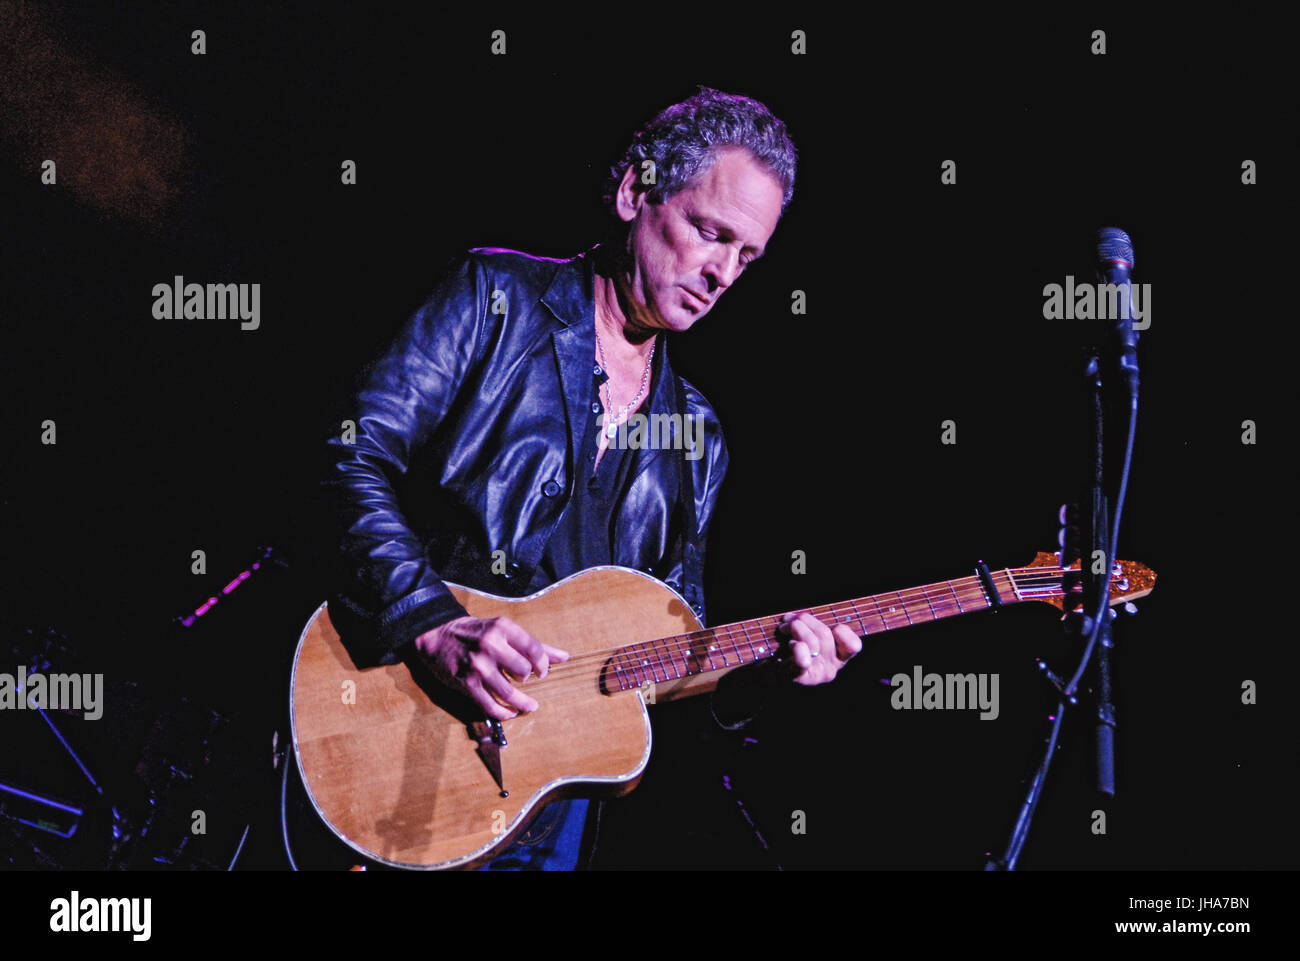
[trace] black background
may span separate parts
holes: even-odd
[[[1118,625],[1119,798],[1100,804],[1091,794],[1091,726],[1073,713],[1022,867],[1293,867],[1297,864],[1290,554],[1295,538],[1293,271],[1297,118],[1279,30],[1253,26],[942,19],[902,25],[811,15],[619,19],[557,7],[549,14],[418,18],[319,4],[243,8],[55,4],[39,10],[44,31],[185,135],[174,195],[154,217],[103,209],[69,189],[43,185],[9,98],[1,163],[5,628],[54,627],[113,676],[140,677],[275,725],[284,707],[284,670],[301,626],[319,601],[316,494],[325,438],[355,375],[421,301],[449,256],[482,244],[568,257],[601,237],[603,173],[638,126],[703,83],[760,99],[787,123],[802,157],[794,198],[763,259],[696,329],[672,342],[674,362],[719,410],[732,456],[707,566],[714,624],[967,574],[977,558],[1014,566],[1055,545],[1057,505],[1078,495],[1085,438],[1080,353],[1099,325],[1042,319],[1043,285],[1089,277],[1095,228],[1117,224],[1134,237],[1138,281],[1153,285],[1152,326],[1142,337],[1143,405],[1119,553],[1159,572],[1156,592]],[[926,626],[876,639],[831,687],[788,691],[761,716],[747,743],[712,732],[702,700],[656,708],[656,754],[638,792],[605,808],[599,866],[978,867],[1004,843],[1053,705],[1032,658],[1072,668],[1053,610],[1043,605]],[[930,671],[1000,673],[1002,714],[892,711],[883,678],[918,664]],[[151,289],[179,273],[188,281],[262,284],[262,327],[247,333],[234,321],[154,320]],[[261,545],[275,544],[292,566],[251,582],[190,633],[168,625],[244,568]],[[738,811],[738,796],[771,849],[761,850]],[[1107,56],[1089,54],[1093,28],[1108,30]],[[808,55],[790,54],[791,29],[808,31]],[[495,28],[507,30],[507,56],[488,54]],[[39,443],[44,418],[58,422],[57,446]],[[1259,185],[1241,185],[1242,160],[1257,162]],[[342,160],[357,161],[357,185],[339,183]],[[194,28],[207,31],[207,55],[189,53]],[[944,159],[957,161],[957,186],[939,183]],[[790,315],[793,289],[807,292],[808,314]],[[1258,683],[1258,705],[1240,704],[1244,679]],[[207,551],[207,575],[190,573],[192,550]],[[1095,808],[1109,815],[1104,838],[1089,831]],[[956,421],[958,444],[939,443],[943,420]],[[807,552],[807,574],[791,574],[791,551]],[[1245,419],[1257,422],[1259,443],[1240,443]],[[807,834],[791,834],[792,811],[805,811]]]

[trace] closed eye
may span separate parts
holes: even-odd
[[[691,223],[701,238],[710,242],[732,243],[733,239],[728,232],[720,233],[698,220],[692,219]],[[746,268],[754,264],[757,260],[761,259],[761,255],[746,258],[741,256],[739,263],[742,268]]]

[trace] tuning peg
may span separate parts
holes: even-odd
[[[1058,520],[1060,525],[1057,538],[1061,567],[1068,567],[1075,561],[1080,559],[1080,529],[1078,515],[1078,505],[1074,503],[1062,504],[1058,512]]]
[[[1126,613],[1132,615],[1136,614],[1138,611],[1137,605],[1132,602],[1125,602],[1123,608]]]

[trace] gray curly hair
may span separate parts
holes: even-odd
[[[609,168],[603,199],[612,210],[619,185],[629,165],[639,172],[645,160],[654,162],[655,184],[642,184],[640,177],[633,178],[634,189],[646,193],[649,203],[659,205],[690,185],[694,179],[714,164],[718,148],[733,146],[744,147],[776,176],[782,187],[782,213],[792,198],[798,153],[783,124],[763,103],[747,97],[729,94],[701,85],[694,96],[666,108],[637,132],[621,159]]]

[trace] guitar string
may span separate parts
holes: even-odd
[[[630,655],[627,664],[612,664],[611,676],[636,682],[638,673],[648,679],[610,693],[624,693],[652,683],[664,683],[775,657],[775,653],[755,652],[755,645],[771,645],[774,638],[763,636],[756,640],[751,632],[782,624],[782,615],[770,615],[762,618],[580,654],[564,662],[557,663],[545,679],[537,679],[528,689],[551,698],[564,695],[576,688],[587,692],[599,677],[589,672],[593,661],[612,662],[620,652]],[[924,597],[932,615],[921,623],[968,612],[960,610],[960,601],[984,601],[983,610],[989,606],[978,576],[970,576],[818,607],[837,620],[880,621],[877,631],[863,631],[868,635],[908,626],[900,622],[892,625],[876,599],[893,593],[898,599]],[[1029,600],[1062,595],[1060,568],[1039,567],[1001,570],[996,575],[1012,574],[1010,583],[1021,588],[1021,595]],[[708,654],[709,667],[692,672],[688,669],[692,658],[701,665],[703,652],[681,647],[690,639],[722,641],[721,651],[716,644],[710,647],[724,658],[722,667],[713,666],[716,658]],[[860,609],[868,599],[876,605],[877,613]],[[726,663],[728,641],[737,663]],[[750,647],[749,655],[742,654],[740,642]],[[942,615],[937,612],[932,601],[941,601]],[[678,660],[688,672],[683,676],[676,665]],[[643,663],[631,664],[631,656],[639,656]],[[958,600],[958,611],[952,612],[952,599]],[[905,612],[908,624],[919,623]],[[970,585],[977,588],[976,594],[965,591]],[[667,675],[663,680],[656,677],[655,670]],[[962,587],[963,594],[953,590],[954,584]],[[918,617],[925,618],[925,610],[918,610]],[[576,667],[586,669],[574,676]],[[666,646],[675,641],[678,647]]]
[[[735,666],[769,657],[766,651],[756,651],[755,646],[771,645],[773,638],[764,634],[755,637],[753,632],[779,627],[783,615],[770,615],[762,618],[634,643],[615,648],[586,652],[554,666],[556,672],[573,673],[564,669],[587,665],[591,662],[612,660],[615,673],[621,675],[648,674],[658,683]],[[838,621],[857,620],[868,626],[867,635],[905,626],[897,614],[880,609],[874,595],[877,612],[848,601],[825,605],[825,613]],[[963,586],[963,593],[949,590],[926,597],[931,616],[927,618],[925,610],[919,610],[915,619],[905,611],[902,616],[911,624],[967,613],[959,608],[962,601],[982,602],[984,610],[989,606],[982,589],[972,594]],[[1049,594],[1033,593],[1031,597],[1060,596],[1059,575],[1032,575],[1023,586],[1028,593],[1049,587]],[[720,655],[723,660],[722,668],[711,667],[682,675],[675,665],[679,661],[686,667],[692,659],[701,664],[706,656],[712,665]],[[692,639],[699,641],[714,640],[721,642],[704,649],[689,643]],[[897,594],[926,595],[921,589],[914,588]],[[660,680],[652,673],[655,668],[670,676]],[[616,659],[619,653],[627,654],[627,661],[620,665]],[[726,663],[728,653],[736,657],[737,664]],[[539,680],[543,685],[552,679],[548,670],[548,678]],[[644,663],[634,664],[631,658],[639,658]],[[751,648],[747,654],[742,649],[742,644]],[[897,623],[890,624],[890,613]],[[937,610],[932,601],[940,601]]]
[[[670,641],[682,642],[691,635],[681,635],[644,642],[613,650],[617,652],[629,652],[641,657],[642,664],[612,664],[610,675],[621,681],[630,677],[633,686],[622,686],[609,693],[622,693],[641,688],[650,683],[659,684],[737,667],[776,656],[774,650],[755,653],[755,645],[769,646],[773,639],[769,636],[756,640],[750,631],[764,628],[764,621],[771,621],[771,629],[782,623],[777,615],[748,622],[751,628],[738,630],[728,624],[715,629],[713,636],[722,640],[723,666],[715,666],[716,656],[707,656],[710,666],[693,671],[689,669],[692,658],[701,666],[705,660],[699,651],[685,651],[663,646]],[[565,674],[551,683],[551,675],[531,685],[529,690],[552,698],[570,693],[575,686],[589,692],[593,683],[599,683],[599,675],[590,671],[591,661],[601,657],[601,664],[612,660],[604,656],[607,652],[590,652],[556,665],[555,671]],[[1057,585],[1058,577],[1050,576],[1027,585],[1031,589],[1055,587],[1054,591],[1034,595],[1035,599],[1047,596],[1064,596]],[[863,632],[869,635],[907,626],[901,623],[888,626],[886,618],[868,612],[866,621],[880,619],[880,628]],[[725,663],[725,650],[728,640],[736,660],[734,664]],[[570,666],[588,668],[577,677],[564,669]],[[983,599],[983,595],[966,594],[961,599]],[[653,649],[629,651],[639,646],[655,644]],[[741,650],[740,642],[750,647],[748,655]],[[955,616],[949,604],[944,616]],[[646,678],[642,683],[636,683],[638,673]],[[656,676],[656,670],[667,675],[662,680]],[[683,675],[677,667],[678,662],[687,670]],[[709,635],[708,629],[691,634]],[[939,620],[940,615],[927,620]]]
[[[824,611],[826,615],[843,620],[879,620],[886,625],[890,617],[906,619],[909,624],[918,622],[905,610],[901,615],[881,608],[880,601],[901,601],[904,608],[909,607],[912,600],[923,599],[933,614],[937,613],[933,602],[938,602],[945,616],[972,612],[961,610],[959,601],[983,602],[981,610],[989,608],[988,599],[981,582],[972,577],[854,599],[799,609],[811,612]],[[556,666],[562,667],[583,659],[605,658],[643,645],[705,637],[713,635],[728,639],[743,638],[750,644],[745,625],[758,629],[768,620],[779,624],[785,614],[775,614],[620,646],[586,652]],[[1018,583],[1022,593],[1048,587],[1056,593],[1032,595],[1034,599],[1044,596],[1061,596],[1059,574],[1025,575],[1023,583]],[[951,589],[951,585],[959,585],[963,592],[959,594]],[[868,601],[877,607],[875,612],[865,607]],[[919,609],[916,616],[924,619],[926,611]],[[973,593],[967,587],[975,587]],[[940,619],[933,616],[927,620]]]
[[[534,679],[528,690],[552,699],[579,689],[587,692],[600,676],[591,672],[592,662],[610,663],[609,677],[616,681],[610,693],[623,693],[642,688],[647,684],[669,682],[775,657],[775,651],[755,651],[755,647],[776,648],[782,639],[761,635],[755,639],[753,632],[777,628],[783,622],[780,614],[580,654],[552,666],[545,679]],[[980,579],[974,576],[809,608],[814,612],[821,610],[838,621],[855,620],[878,629],[863,631],[868,635],[975,611],[961,611],[961,602],[982,602],[981,610],[990,607]],[[999,569],[994,576],[1012,574],[1011,582],[1027,600],[1062,596],[1060,568]],[[915,619],[904,609],[905,623],[880,608],[878,599],[887,599],[892,593],[898,600],[923,598],[930,611],[918,610]],[[720,641],[706,650],[690,646],[691,639]],[[636,682],[639,674],[646,679],[627,687],[620,686],[625,679]],[[629,655],[626,663],[618,664],[618,654]],[[878,610],[865,609],[865,601],[871,601]],[[734,665],[727,662],[728,653],[736,658]],[[689,670],[692,659],[696,662],[697,670]],[[642,660],[641,664],[632,663],[632,657]],[[677,663],[688,670],[682,675]],[[715,666],[720,655],[724,664]],[[710,666],[699,669],[707,660]],[[659,680],[656,672],[666,674]],[[941,602],[936,611],[934,601]]]
[[[742,638],[748,644],[755,643],[749,631],[764,628],[769,621],[774,627],[782,623],[783,614],[775,614],[733,623],[622,645],[618,647],[585,652],[555,666],[560,668],[591,660],[607,660],[620,654],[668,653],[666,649],[652,650],[648,646],[676,642],[680,644],[695,640],[714,639],[733,642]],[[851,601],[846,601],[804,609],[813,612],[824,609],[826,614],[840,620],[866,620],[878,618],[886,624],[891,613],[881,610],[876,598],[885,598],[883,594]],[[987,598],[982,588],[972,592],[964,590],[967,585],[962,585],[964,593],[955,595],[958,601],[984,602],[983,610],[987,608]],[[906,599],[924,595],[917,587],[896,593],[904,608],[908,606]],[[871,599],[876,605],[877,611],[866,610],[863,602]],[[943,598],[951,608],[953,592],[946,592]],[[896,618],[907,618],[907,613],[891,615]],[[697,657],[704,656],[704,650],[695,652]],[[936,596],[931,596],[929,600],[941,600]],[[648,650],[634,651],[643,646]],[[835,611],[836,606],[847,610]],[[734,653],[736,649],[734,642],[732,648]]]

